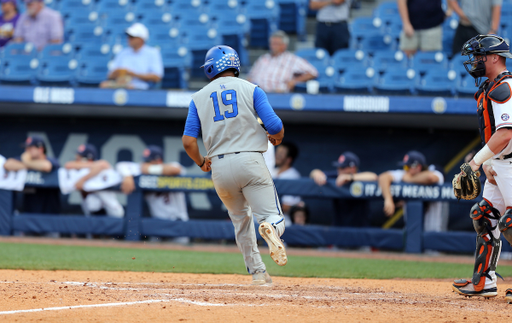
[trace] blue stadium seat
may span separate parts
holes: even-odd
[[[388,70],[395,69],[403,69],[407,67],[408,61],[407,56],[403,52],[399,51],[377,51],[374,55],[372,61],[372,67],[379,73],[383,73]]]
[[[320,61],[316,61],[311,64],[316,68],[318,72],[318,76],[316,80],[319,84],[319,93],[331,93],[333,89],[334,84],[338,75],[333,67]],[[295,87],[294,92],[307,93],[307,83],[297,83]]]
[[[171,13],[158,10],[149,10],[147,11],[143,11],[141,14],[142,17],[140,21],[143,24],[150,30],[150,35],[153,30],[151,29],[163,27],[169,28],[178,24],[175,16]]]
[[[372,91],[372,87],[375,81],[376,73],[374,69],[370,67],[366,69],[361,69],[357,67],[350,67],[352,68],[347,68],[344,72],[340,74],[338,80],[334,84],[334,88],[335,92],[342,93],[353,93],[351,94],[369,93]]]
[[[71,10],[78,10],[89,11],[93,10],[95,3],[95,1],[91,0],[63,0],[58,3],[58,9],[61,13],[70,11]],[[51,2],[55,2],[57,3],[58,2],[54,0]]]
[[[108,73],[108,59],[99,59],[91,60],[88,59],[84,60],[79,60],[77,69],[75,77],[76,82],[79,86],[92,87],[97,87],[103,81],[107,79]]]
[[[250,46],[255,47],[268,48],[269,37],[273,32],[277,30],[279,21],[279,14],[280,10],[278,4],[271,0],[267,1],[257,1],[248,3],[245,7],[245,14],[251,20],[250,41]]]
[[[161,47],[168,45],[173,45],[177,47],[183,43],[182,37],[182,33],[181,33],[179,28],[175,27],[163,26],[154,26],[150,33],[150,37],[149,41],[152,45]]]
[[[351,47],[355,48],[359,42],[369,34],[382,33],[384,32],[384,25],[376,19],[372,17],[358,17],[353,20],[349,25],[349,29],[351,34]]]
[[[236,0],[210,0],[206,6],[206,10],[210,16],[214,19],[222,16],[229,17],[232,19],[242,12],[240,1]]]
[[[448,71],[445,69],[441,70],[434,70],[428,71],[424,77],[416,84],[416,90],[419,94],[428,95],[446,96],[450,96],[454,95],[454,91],[456,83],[457,77],[457,73],[452,70]]]
[[[383,23],[388,24],[390,20],[391,21],[395,20],[401,20],[400,15],[398,9],[397,3],[395,1],[391,2],[384,2],[380,4],[377,8],[375,8],[373,12],[373,16],[376,17],[380,18],[383,22]]]
[[[129,27],[134,23],[137,22],[137,17],[134,12],[125,11],[114,11],[107,14],[109,15],[104,18],[104,25],[106,29],[110,29],[109,28],[114,26],[117,28],[123,28],[125,29]]]
[[[32,43],[15,43],[10,42],[6,46],[2,48],[0,53],[2,58],[25,56],[34,58],[38,55],[38,51]]]
[[[299,38],[304,39],[306,33],[305,26],[307,9],[308,5],[308,1],[294,0],[277,0],[280,8],[279,29],[284,31],[288,33],[293,33],[298,34]]]
[[[231,47],[237,51],[242,65],[249,65],[249,57],[247,49],[247,38],[250,28],[250,22],[244,14],[238,14],[234,20],[232,16],[222,15],[215,18],[214,27],[222,38],[221,43]]]
[[[321,48],[307,48],[309,49],[305,49],[297,50],[295,53],[296,55],[305,59],[312,64],[319,63],[328,64],[330,60],[330,58],[329,54],[325,49]]]
[[[186,89],[188,85],[187,78],[188,80],[188,72],[185,70],[191,68],[192,64],[192,53],[185,47],[165,46],[160,48],[161,52],[164,69],[164,76],[161,83],[162,88],[177,88]]]
[[[114,12],[125,11],[127,11],[131,9],[131,1],[127,0],[100,0],[96,8],[97,11],[103,14],[110,14]],[[63,0],[66,1],[68,0]]]
[[[1,60],[0,69],[0,83],[3,84],[28,85],[33,85],[35,82],[35,78],[37,70],[39,63],[38,59],[31,55],[9,55]]]
[[[44,0],[45,6],[49,7],[50,8],[58,11],[60,6],[60,1],[54,0]]]
[[[363,51],[359,50],[344,49],[340,49],[333,54],[332,59],[332,65],[335,69],[337,73],[342,72],[350,67],[354,67],[367,68],[369,61],[368,56]]]
[[[447,57],[444,53],[440,52],[419,52],[414,55],[412,62],[412,68],[418,72],[423,75],[428,71],[434,69],[446,69],[448,66],[448,61]]]
[[[106,39],[106,34],[104,28],[100,26],[76,25],[78,26],[70,26],[65,28],[65,33],[69,42],[73,44],[74,47],[80,48],[87,44],[92,43],[103,43]]]
[[[156,12],[154,11],[168,12],[169,10],[169,5],[167,1],[165,0],[137,0],[131,9],[138,14],[142,14],[148,12]]]
[[[468,60],[468,56],[457,55],[453,57],[449,63],[449,68],[452,70],[456,71],[460,76],[464,76],[468,75],[466,70],[463,64],[464,61]]]
[[[84,45],[74,57],[81,62],[101,60],[105,60],[109,61],[113,55],[112,50],[112,46],[109,44],[97,44],[91,43],[91,44]]]
[[[173,0],[171,4],[170,5],[170,11],[173,12],[178,13],[186,11],[204,12],[204,7],[205,7],[202,0]]]
[[[99,19],[99,15],[96,11],[92,11],[81,9],[73,9],[66,12],[62,11],[61,13],[64,20],[65,26],[76,25],[96,25],[100,23]]]
[[[65,59],[70,59],[74,57],[75,53],[73,46],[69,43],[62,44],[52,44],[46,45],[40,53],[39,57],[41,61],[45,60],[49,60],[58,59],[56,60]]]
[[[181,28],[184,29],[200,27],[209,27],[211,24],[209,15],[205,13],[202,13],[198,14],[197,12],[185,11],[184,11],[179,13],[179,23]]]
[[[417,74],[413,69],[391,69],[386,71],[383,75],[379,77],[374,85],[374,89],[378,94],[407,95],[412,93],[415,85],[417,81]]]
[[[397,43],[394,42],[392,38],[386,36],[381,33],[373,33],[365,36],[359,43],[357,48],[371,54],[372,53],[382,51],[397,50]]]
[[[221,38],[215,29],[211,28],[203,27],[197,27],[193,28],[187,28],[184,34],[186,41],[186,47],[191,51],[193,59],[192,62],[192,66],[200,66],[204,64],[204,58],[208,50],[212,47],[216,45],[221,43]],[[191,73],[192,76],[205,77],[204,72],[200,69],[196,68],[192,68]]]
[[[63,58],[61,59],[51,59],[41,60],[36,74],[36,78],[41,85],[52,86],[71,86],[75,85],[74,80],[75,75],[78,67],[78,63],[74,58],[68,59]]]
[[[478,89],[475,85],[475,81],[474,78],[468,75],[468,76],[463,77],[459,77],[456,83],[455,89],[456,93],[460,96],[463,96],[474,97],[474,95]]]

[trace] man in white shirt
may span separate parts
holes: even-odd
[[[129,47],[125,48],[118,53],[109,67],[108,81],[103,81],[100,85],[101,88],[123,88],[145,90],[149,88],[151,84],[158,83],[162,78],[164,73],[161,55],[159,49],[145,45],[149,37],[149,31],[142,23],[135,23],[126,30]]]

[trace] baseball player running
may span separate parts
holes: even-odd
[[[469,163],[473,171],[478,170],[482,164],[487,177],[483,193],[483,200],[473,206],[470,213],[477,234],[476,248],[477,252],[476,256],[473,276],[471,280],[456,280],[453,285],[453,290],[462,295],[469,296],[497,297],[496,268],[501,248],[500,231],[508,242],[512,244],[512,121],[510,117],[512,113],[511,87],[512,81],[512,74],[506,70],[506,58],[512,58],[508,44],[501,37],[494,35],[479,35],[465,42],[462,49],[462,55],[468,56],[468,60],[463,63],[469,74],[475,78],[475,85],[479,85],[481,76],[489,78],[480,85],[475,95],[478,107],[479,128],[483,147],[473,158]],[[506,294],[506,300],[512,304],[512,289],[507,289]]]
[[[269,246],[271,258],[280,266],[287,264],[287,255],[280,237],[286,228],[274,184],[262,154],[268,147],[268,140],[274,145],[278,145],[284,137],[284,128],[282,122],[271,107],[263,90],[249,82],[238,78],[240,70],[240,62],[237,52],[228,46],[219,45],[212,48],[207,52],[203,67],[206,75],[211,82],[192,96],[182,141],[186,152],[204,172],[212,171],[212,179],[218,195],[227,208],[234,227],[237,244],[244,257],[246,268],[252,276],[252,285],[270,284],[272,281],[261,258],[257,245],[252,213],[259,223],[259,232]],[[202,156],[199,151],[197,139],[201,131],[204,144],[207,151],[207,156]],[[259,115],[268,131],[268,135],[256,120]]]

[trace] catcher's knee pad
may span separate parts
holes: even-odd
[[[476,241],[476,253],[474,271],[472,281],[475,291],[480,291],[484,289],[486,278],[493,279],[489,273],[491,271],[495,271],[501,248],[501,239],[495,239],[491,232],[487,233],[479,234]]]
[[[502,233],[506,240],[512,245],[512,208],[509,208],[500,219],[498,225],[499,229]]]
[[[492,203],[484,199],[472,206],[470,213],[470,217],[472,218],[474,227],[476,232],[480,234],[489,229],[493,227],[490,219],[499,220],[500,218],[500,213],[497,209],[493,207]]]

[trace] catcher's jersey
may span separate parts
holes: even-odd
[[[263,152],[267,151],[267,137],[265,131],[257,121],[258,114],[255,109],[254,96],[256,85],[242,79],[234,77],[221,77],[214,80],[202,89],[193,95],[184,135],[198,136],[189,133],[189,123],[194,107],[197,111],[204,144],[208,154],[211,157],[223,154],[246,151]]]
[[[494,123],[496,131],[504,127],[512,128],[512,101],[509,96],[505,102],[500,102],[492,101],[492,108],[494,116]],[[494,156],[494,158],[500,158],[501,156],[508,155],[512,153],[512,144],[510,141],[504,149]],[[512,87],[512,78],[509,78],[502,81],[508,83],[509,87]]]

